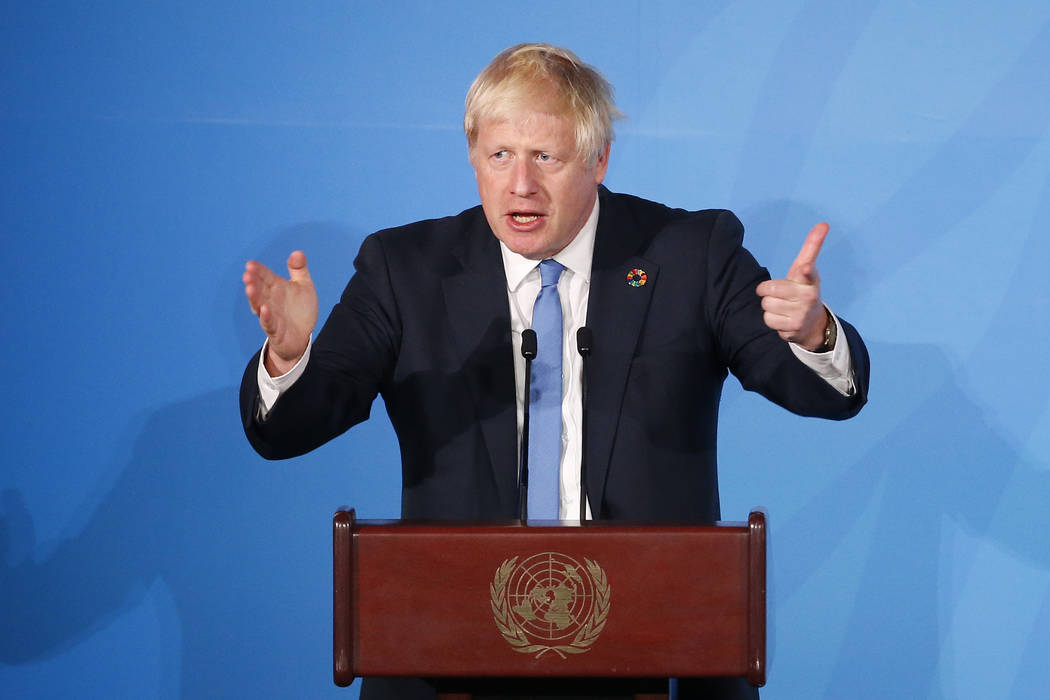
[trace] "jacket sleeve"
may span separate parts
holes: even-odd
[[[255,450],[266,459],[282,459],[301,455],[321,445],[368,418],[372,403],[393,372],[400,342],[400,325],[382,241],[374,235],[365,240],[355,261],[355,272],[317,337],[304,373],[279,399],[264,420],[260,420],[257,378],[259,352],[253,357],[245,371],[240,388],[240,409],[245,433]]]
[[[717,219],[708,244],[708,320],[725,363],[746,389],[757,392],[796,414],[840,420],[854,416],[866,402],[869,376],[869,358],[863,341],[854,327],[840,318],[849,345],[856,392],[844,397],[812,370],[796,358],[784,340],[764,323],[760,299],[754,289],[769,277],[768,271],[759,265],[743,245],[743,226],[731,212],[725,211]]]

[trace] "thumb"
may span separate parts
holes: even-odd
[[[290,281],[298,283],[313,283],[308,268],[305,254],[301,251],[297,250],[290,254],[287,263],[287,267]]]

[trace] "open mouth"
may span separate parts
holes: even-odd
[[[512,213],[511,216],[516,223],[525,224],[535,221],[540,217],[536,214]]]

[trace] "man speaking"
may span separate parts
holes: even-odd
[[[730,370],[744,385],[798,414],[843,420],[857,413],[867,398],[868,356],[857,330],[832,314],[822,301],[816,261],[829,227],[820,223],[809,232],[785,278],[773,280],[742,246],[743,227],[730,211],[682,211],[603,188],[617,112],[608,81],[566,49],[530,43],[503,50],[478,76],[467,94],[464,126],[482,205],[452,216],[381,231],[364,240],[348,287],[313,341],[319,306],[303,252],[291,253],[286,280],[254,260],[245,265],[245,294],[267,337],[245,372],[240,397],[245,432],[254,448],[268,460],[296,456],[315,448],[368,417],[372,402],[380,393],[399,439],[402,459],[402,517],[437,519],[505,519],[519,516],[519,454],[529,451],[528,514],[532,518],[710,521],[720,519],[716,464],[716,425],[722,384]],[[758,697],[743,679],[707,679],[680,685],[680,697]],[[435,691],[424,682],[366,680],[361,697],[425,697]],[[531,328],[536,340],[530,391],[526,398],[522,337]],[[605,691],[556,687],[549,697]],[[818,448],[796,460],[800,465],[823,456]],[[526,408],[531,419],[528,440],[521,434]]]

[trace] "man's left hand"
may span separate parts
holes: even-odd
[[[766,325],[777,332],[784,340],[795,343],[809,351],[815,350],[823,344],[826,325],[829,321],[820,293],[820,281],[816,266],[816,261],[829,229],[828,224],[821,222],[811,230],[785,278],[765,281],[756,286],[756,293],[760,296]]]

